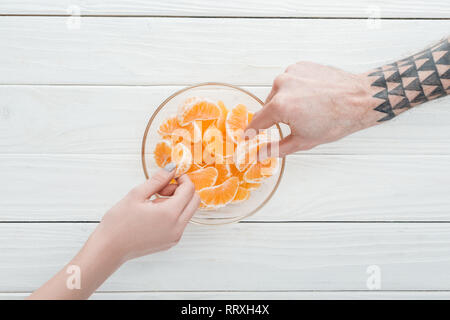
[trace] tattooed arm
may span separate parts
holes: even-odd
[[[352,133],[375,125],[391,119],[400,113],[427,101],[443,97],[450,93],[450,51],[449,37],[416,54],[359,75],[351,74],[335,68],[306,62],[302,62],[289,66],[286,71],[275,79],[271,92],[266,100],[266,104],[262,110],[255,114],[248,128],[255,130],[264,129],[280,122],[290,125],[291,134],[280,142],[279,151],[281,156],[300,150],[306,150],[323,143],[335,141]]]

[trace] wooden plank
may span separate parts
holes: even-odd
[[[240,85],[270,85],[276,75],[283,71],[288,65],[299,60],[309,60],[336,66],[354,72],[361,72],[420,49],[431,42],[445,36],[450,26],[450,20],[429,21],[397,20],[383,20],[378,28],[373,29],[367,20],[315,19],[260,19],[108,18],[82,17],[78,30],[68,26],[67,17],[1,17],[0,22],[0,50],[2,57],[0,64],[0,84],[122,84],[133,85],[178,84],[182,85],[208,81],[228,82]]]
[[[0,95],[2,99],[0,106],[0,154],[59,153],[84,154],[135,154],[139,152],[143,133],[148,120],[155,109],[165,98],[183,87],[177,86],[125,86],[121,87],[85,86],[0,86]],[[382,125],[359,132],[334,143],[324,145],[303,153],[318,154],[450,154],[450,132],[447,127],[450,122],[450,100],[440,99],[410,111]],[[264,100],[271,87],[244,87]]]
[[[288,157],[286,171],[279,189],[269,203],[250,219],[254,221],[397,221],[450,221],[450,200],[448,193],[450,183],[449,156],[385,156],[381,155],[359,156],[339,156],[301,155]],[[0,186],[0,221],[52,220],[59,221],[100,220],[103,213],[131,189],[130,188],[143,180],[143,174],[139,155],[0,155],[0,175],[2,179]]]
[[[368,223],[333,223],[269,224],[238,224],[219,227],[189,226],[180,244],[171,250],[128,262],[101,287],[101,291],[217,291],[351,290],[367,290],[368,267],[376,265],[380,272],[380,285],[382,290],[450,290],[450,276],[447,271],[450,267],[450,224]],[[29,292],[39,286],[64,265],[79,248],[94,228],[96,224],[0,224],[0,253],[1,259],[0,292]]]
[[[450,299],[450,292],[446,291],[354,291],[350,292],[346,291],[329,292],[319,291],[285,291],[279,292],[275,291],[265,292],[246,291],[232,292],[215,291],[203,292],[191,292],[175,291],[173,292],[96,292],[89,298],[92,300],[170,300],[174,299],[179,300],[209,300],[213,299],[224,300],[247,300],[251,299],[260,300],[340,300],[386,300],[446,300]],[[24,299],[32,293],[30,291],[26,293],[0,293],[0,300],[20,300]]]
[[[381,0],[365,0],[361,1],[353,0],[340,3],[324,0],[313,1],[283,0],[275,2],[266,0],[255,1],[249,0],[244,1],[232,0],[224,2],[201,0],[159,0],[148,2],[144,1],[104,0],[85,1],[81,0],[3,0],[0,4],[0,14],[50,14],[54,15],[77,14],[79,10],[82,15],[119,15],[130,16],[153,15],[176,16],[250,16],[259,17],[270,16],[293,17],[370,17],[374,16],[389,17],[450,17],[450,7],[448,1],[440,0],[431,2],[398,0],[391,1]]]

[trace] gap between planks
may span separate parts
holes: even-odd
[[[330,16],[313,17],[305,16],[255,16],[228,16],[212,15],[208,16],[178,15],[112,15],[90,14],[81,14],[76,17],[85,18],[152,18],[175,19],[233,19],[274,19],[295,20],[293,19],[302,20],[364,20],[371,19],[370,17],[360,16],[353,17],[349,16],[336,17]],[[71,17],[74,15],[66,14],[0,14],[0,17]],[[442,17],[381,17],[376,20],[450,20],[450,18]]]

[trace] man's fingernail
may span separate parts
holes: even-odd
[[[167,172],[171,172],[176,168],[176,164],[171,162],[172,163],[167,164],[164,168],[164,170],[169,171]]]

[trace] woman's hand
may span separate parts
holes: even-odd
[[[175,165],[170,164],[158,172],[147,181],[131,190],[124,198],[109,210],[83,247],[67,266],[61,270],[51,279],[28,298],[33,299],[86,299],[117,269],[126,261],[133,258],[170,248],[179,241],[187,224],[196,210],[200,202],[199,196],[195,192],[194,186],[186,174],[177,179],[178,184],[169,184],[175,173]],[[167,197],[150,200],[151,197],[157,193]]]
[[[246,136],[253,136],[252,130],[266,129],[277,123],[284,123],[290,126],[291,134],[279,143],[279,157],[296,151],[309,149],[317,145],[334,141],[354,132],[376,124],[379,117],[379,113],[372,110],[376,105],[377,101],[372,98],[372,91],[369,80],[365,76],[351,74],[335,68],[307,62],[301,62],[288,67],[286,71],[274,80],[272,91],[267,98],[265,107],[255,114],[247,129]]]
[[[195,192],[194,186],[186,174],[177,179],[178,184],[168,184],[174,177],[175,172],[173,164],[168,164],[166,168],[159,171],[147,181],[131,190],[124,198],[110,209],[104,216],[96,231],[101,236],[107,238],[114,250],[125,260],[145,255],[170,248],[179,241],[186,226],[198,207],[201,199]],[[149,200],[151,196],[158,194],[169,197]]]

